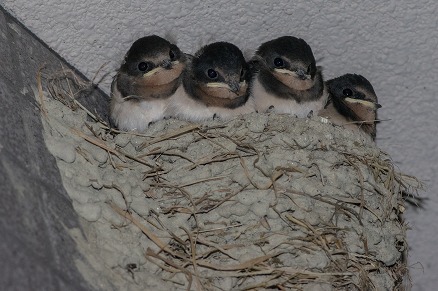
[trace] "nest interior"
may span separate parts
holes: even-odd
[[[159,288],[169,290],[245,290],[262,289],[351,290],[398,290],[405,287],[408,274],[406,263],[406,227],[401,217],[405,207],[401,192],[414,191],[421,185],[416,179],[398,172],[394,167],[388,154],[382,151],[367,137],[324,122],[318,117],[299,119],[292,116],[254,113],[229,121],[212,120],[199,125],[173,119],[156,122],[143,134],[116,131],[79,101],[91,85],[80,81],[72,71],[65,71],[39,79],[36,97],[40,104],[47,147],[56,158],[65,187],[82,222],[83,230],[70,229],[84,257],[76,264],[85,278],[98,289],[112,288],[128,290]]]

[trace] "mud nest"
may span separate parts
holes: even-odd
[[[72,231],[84,258],[77,268],[96,289],[115,287],[130,290],[158,289],[175,290],[255,290],[262,289],[285,290],[399,290],[405,287],[408,271],[405,260],[407,251],[406,228],[402,218],[404,207],[402,191],[414,192],[421,185],[415,178],[402,174],[395,169],[390,157],[366,137],[323,122],[319,117],[299,119],[292,116],[254,113],[226,122],[215,120],[197,124],[172,119],[155,122],[145,134],[120,132],[111,128],[90,109],[85,108],[78,98],[90,85],[78,80],[71,71],[65,71],[38,80],[36,96],[41,106],[47,146],[56,158],[65,187],[82,222],[84,237]]]

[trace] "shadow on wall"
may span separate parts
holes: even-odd
[[[0,214],[0,260],[3,266],[0,275],[0,284],[7,290],[91,290],[78,271],[73,261],[81,259],[75,248],[75,243],[67,232],[68,228],[80,228],[77,216],[72,207],[70,199],[64,189],[54,157],[46,149],[42,134],[43,128],[41,123],[40,114],[34,95],[37,72],[42,64],[47,64],[43,72],[58,70],[62,67],[73,69],[60,57],[45,45],[0,7],[0,32],[3,39],[0,43],[0,61],[2,65],[0,71],[0,96],[1,108],[0,120],[2,125],[0,129],[0,192],[3,196]],[[92,108],[96,108],[101,116],[106,118],[107,112],[108,97],[94,88],[82,102]]]

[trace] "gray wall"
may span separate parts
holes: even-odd
[[[76,244],[68,233],[69,229],[80,228],[78,218],[72,207],[70,199],[62,184],[61,177],[54,158],[46,148],[42,133],[43,129],[39,110],[31,86],[36,86],[36,74],[42,62],[47,63],[45,73],[64,62],[32,35],[0,8],[0,125],[0,192],[1,196],[0,217],[0,290],[92,290],[75,268],[75,260],[84,260],[76,250]],[[96,108],[102,113],[108,109],[98,106],[104,96],[95,91],[90,97],[88,106]]]

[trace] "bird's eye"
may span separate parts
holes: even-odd
[[[276,58],[275,57],[274,62],[275,67],[279,68],[284,66],[284,62],[282,58]]]
[[[149,67],[149,65],[145,62],[140,62],[138,65],[138,69],[143,72],[147,71]]]
[[[310,75],[312,71],[313,63],[309,65],[307,69],[307,74],[309,74]]]
[[[217,78],[218,74],[215,70],[211,69],[208,69],[207,74],[210,79],[214,79]]]
[[[176,55],[171,49],[169,52],[169,56],[171,60],[172,61],[174,61],[176,59]]]
[[[347,88],[345,89],[344,89],[342,93],[343,93],[344,96],[348,97],[353,95],[353,91],[351,89]]]

